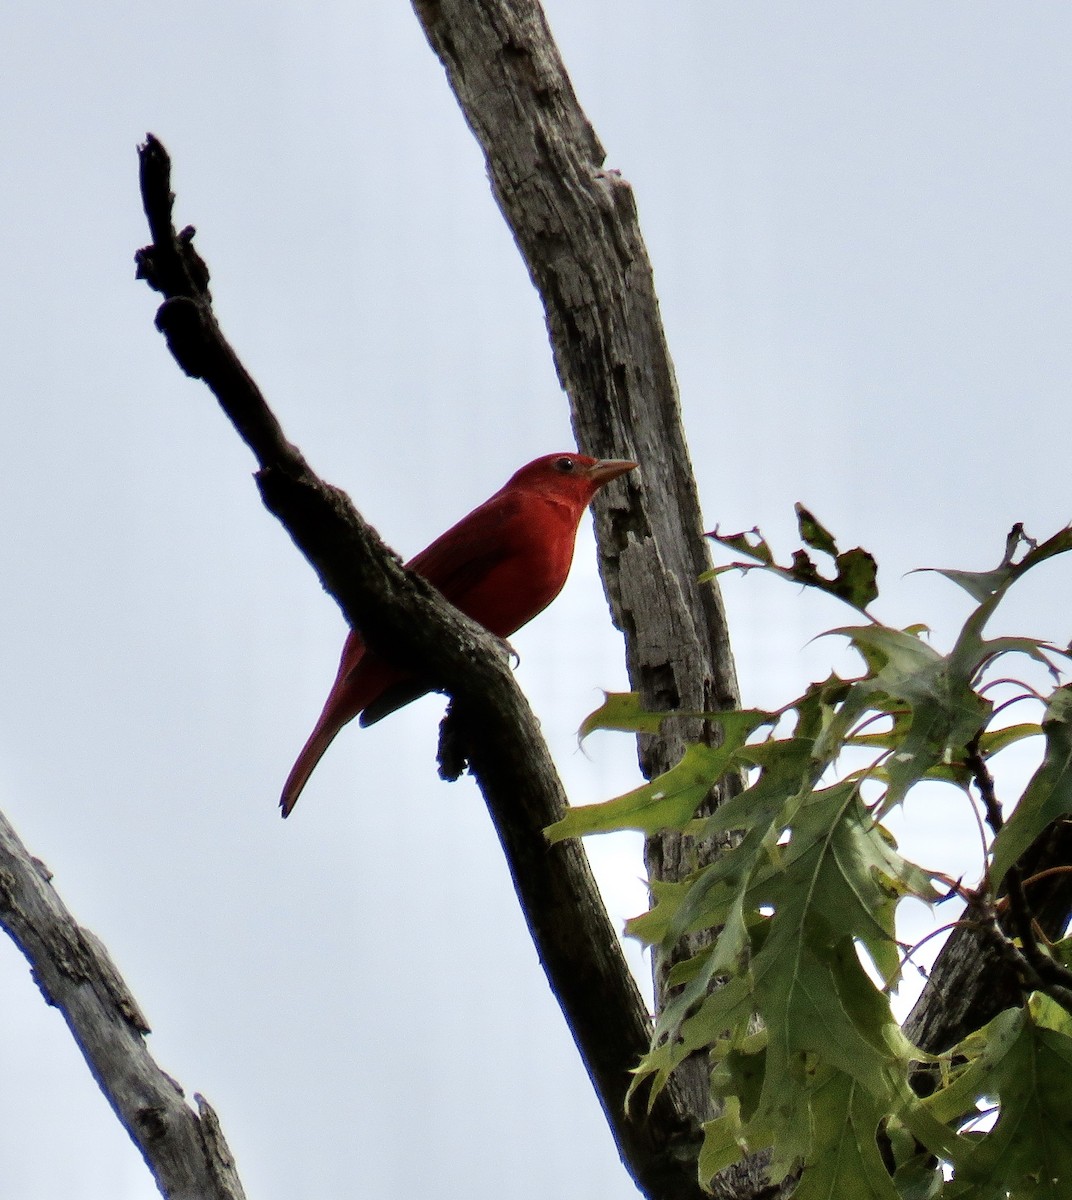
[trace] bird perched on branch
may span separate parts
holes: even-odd
[[[501,638],[508,638],[540,612],[560,593],[569,572],[578,525],[586,508],[602,485],[637,467],[631,460],[599,460],[572,452],[541,456],[516,472],[502,489],[452,527],[406,565],[436,587],[456,607]],[[285,783],[280,802],[283,817],[289,816],[309,776],[342,726],[358,716],[365,727],[431,690],[425,681],[395,667],[368,649],[359,633],[351,631],[344,645],[337,676],[318,720]]]

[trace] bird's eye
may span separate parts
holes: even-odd
[[[572,472],[575,468],[575,461],[566,455],[557,459],[554,464],[555,468],[562,472]]]

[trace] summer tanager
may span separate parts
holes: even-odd
[[[601,486],[638,465],[626,460],[598,460],[572,452],[541,456],[516,472],[503,488],[433,542],[406,565],[434,585],[452,604],[502,639],[510,636],[543,610],[562,590],[572,561],[576,531],[585,509]],[[396,668],[368,649],[358,632],[350,632],[344,645],[337,675],[319,719],[285,783],[280,802],[283,817],[288,816],[316,765],[339,730],[360,713],[362,726],[371,724],[429,691],[428,682]]]

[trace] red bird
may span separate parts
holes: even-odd
[[[621,460],[597,460],[580,454],[562,453],[540,457],[517,471],[504,487],[406,564],[434,585],[451,603],[499,637],[507,638],[537,615],[558,595],[566,580],[572,560],[576,531],[584,511],[602,485],[636,467],[637,463]],[[320,717],[285,783],[280,802],[283,817],[288,816],[317,763],[339,730],[360,713],[362,727],[371,724],[431,690],[423,680],[397,669],[367,649],[359,633],[351,631],[344,645],[337,676]]]

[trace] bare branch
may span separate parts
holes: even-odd
[[[185,1102],[181,1087],[157,1066],[144,1043],[150,1028],[99,939],[79,926],[52,887],[50,874],[25,848],[6,819],[0,813],[0,923],[23,952],[46,1001],[61,1011],[96,1081],[145,1160],[162,1194],[170,1200],[244,1200],[244,1192],[213,1110],[197,1095],[198,1113]]]
[[[987,823],[995,836],[999,833],[1004,823],[1003,810],[997,797],[993,778],[980,748],[981,730],[966,747],[965,764],[969,770],[983,804]]]
[[[541,831],[564,812],[565,795],[534,717],[507,666],[500,641],[452,607],[422,579],[404,570],[343,493],[321,481],[284,437],[258,389],[223,338],[211,309],[204,264],[193,256],[180,272],[170,262],[193,255],[190,234],[175,234],[170,217],[172,201],[165,150],[152,136],[143,148],[143,200],[156,241],[138,254],[139,274],[166,297],[157,320],[183,370],[205,381],[261,465],[256,479],[266,506],[279,518],[352,624],[380,656],[418,673],[452,696],[452,742],[467,759],[487,801],[539,956],[602,1104],[623,1159],[639,1186],[651,1197],[701,1197],[694,1167],[699,1131],[672,1087],[661,1096],[647,1120],[626,1117],[624,1103],[633,1067],[650,1042],[650,1021],[601,901],[582,848],[576,842],[549,847]]]
[[[631,457],[640,462],[642,482],[625,479],[626,488],[596,501],[602,570],[616,620],[625,633],[631,678],[650,708],[707,711],[737,706],[739,698],[718,588],[696,580],[710,566],[693,475],[680,417],[677,388],[658,309],[652,273],[630,186],[617,171],[604,169],[604,150],[580,107],[537,0],[414,0],[415,11],[446,73],[464,115],[485,154],[493,191],[543,302],[559,377],[569,396],[579,446],[596,457]],[[672,766],[695,731],[685,730],[645,744],[644,759],[651,771]]]
[[[649,707],[706,710],[732,706],[738,699],[724,615],[716,589],[696,587],[695,578],[706,566],[692,477],[678,415],[676,385],[659,322],[649,262],[640,236],[630,187],[617,173],[604,169],[604,151],[580,107],[536,0],[412,0],[415,10],[486,158],[493,189],[543,301],[560,377],[570,397],[579,444],[589,453],[623,455],[639,460],[645,486],[626,511],[596,505],[604,579],[618,625],[625,631],[631,679]],[[993,1016],[1016,983],[1004,961],[969,923],[955,931],[907,1028],[928,1050],[944,1049]],[[1060,936],[1072,912],[1072,878],[1049,881],[1032,906],[1047,936]],[[674,879],[712,849],[664,840],[648,847],[651,875]],[[1072,825],[1066,823],[1029,852],[1035,871],[1072,862]],[[642,763],[649,773],[675,761],[681,744],[651,739],[643,746]],[[689,1100],[704,1107],[703,1071],[696,1070]]]
[[[211,305],[208,268],[193,247],[194,227],[188,226],[176,234],[172,218],[174,196],[170,189],[170,159],[160,142],[150,135],[139,151],[140,187],[153,243],[136,254],[137,276],[165,297],[155,320],[180,368],[189,376],[208,381],[228,416],[262,467],[278,467],[299,474],[306,466],[298,450],[288,442],[259,389],[218,327]]]
[[[624,632],[630,681],[650,710],[712,711],[739,706],[739,697],[722,599],[715,583],[697,583],[710,564],[691,464],[680,417],[677,387],[631,187],[619,172],[604,168],[604,150],[578,102],[538,0],[412,0],[418,17],[444,68],[457,100],[485,155],[493,191],[541,298],[560,380],[569,397],[579,447],[598,457],[628,457],[640,462],[640,481],[627,480],[619,493],[597,498],[595,506],[601,572],[616,625]],[[676,881],[719,854],[720,845],[671,832],[647,840],[646,859],[650,878]],[[640,738],[640,766],[649,778],[677,763],[689,741],[717,739],[717,729],[700,721],[680,722],[662,736]],[[712,1116],[707,1062],[697,1056],[677,1071],[694,1113]],[[676,960],[691,956],[708,935],[685,937],[675,955],[656,965],[656,1003],[663,1003],[667,975]],[[758,1170],[748,1183],[732,1182],[728,1194],[746,1195],[763,1185]],[[717,788],[711,806],[738,789],[731,778]]]

